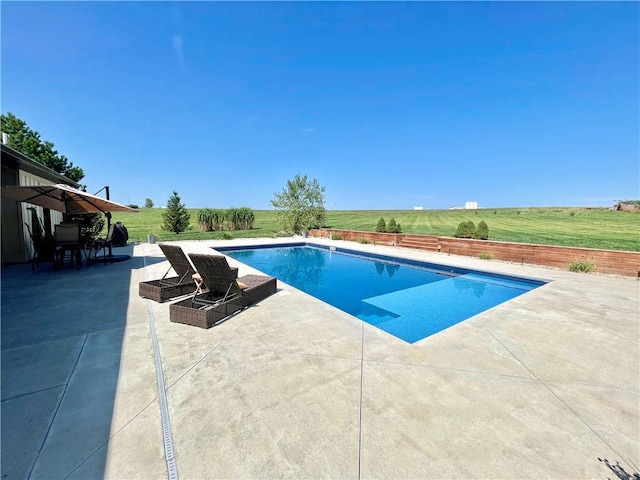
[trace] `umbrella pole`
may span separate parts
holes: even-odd
[[[109,232],[111,224],[111,216],[112,216],[110,212],[106,212],[105,214],[107,218],[107,232]],[[106,200],[110,200],[109,186],[105,186]],[[108,247],[108,257],[112,257],[112,247],[111,242],[109,242]]]
[[[111,216],[112,216],[110,212],[105,212],[105,215],[107,219],[107,232],[111,231],[110,230],[111,222]],[[108,244],[108,257],[112,257],[112,246],[110,241]]]

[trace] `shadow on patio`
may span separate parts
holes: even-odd
[[[54,272],[52,264],[42,264],[33,272],[29,264],[3,266],[1,287],[2,411],[2,478],[65,478],[73,474],[88,478],[104,477],[108,439],[131,418],[132,412],[124,412],[117,418],[115,405],[116,393],[124,387],[119,382],[126,322],[143,324],[146,319],[143,311],[137,316],[129,311],[130,281],[133,270],[143,268],[143,258],[133,257],[128,261],[104,265],[100,263],[77,269],[68,267]],[[158,389],[154,384],[149,386],[142,404],[153,402]],[[117,248],[119,253],[132,254],[133,245]]]

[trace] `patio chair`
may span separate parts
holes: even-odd
[[[220,255],[189,254],[192,263],[203,279],[209,291],[201,293],[195,292],[192,297],[170,305],[170,321],[208,328],[245,308],[266,298],[276,292],[277,286],[277,279],[273,277],[257,275],[246,275],[236,279],[237,273],[229,266],[225,257]]]
[[[109,257],[107,254],[112,244],[113,237],[115,229],[115,224],[110,224],[106,238],[98,238],[92,242],[90,253],[92,250],[94,253],[93,262],[97,262],[98,252],[102,251],[102,257],[104,265],[106,265],[107,260]],[[112,257],[110,262],[113,263]]]
[[[33,255],[30,261],[33,270],[35,267],[39,267],[39,265],[42,259],[47,257],[47,254],[51,254],[55,247],[51,240],[46,238],[41,235],[37,235],[32,233],[29,225],[26,221],[24,224],[28,230],[29,236],[32,242],[33,250]]]
[[[70,254],[69,257],[71,266],[75,263],[78,270],[82,265],[82,258],[80,240],[80,225],[76,223],[68,223],[65,222],[55,225],[55,251],[54,268],[59,268],[63,266],[67,250]]]
[[[189,294],[206,291],[206,287],[202,278],[194,269],[189,259],[180,246],[167,244],[158,244],[170,264],[169,268],[161,278],[157,280],[145,281],[139,283],[139,296],[150,299],[160,303]],[[172,270],[178,275],[175,276],[168,276]],[[237,276],[238,269],[236,267],[232,272]]]

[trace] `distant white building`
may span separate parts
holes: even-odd
[[[450,207],[449,210],[451,210],[472,209],[473,210],[478,209],[478,204],[477,202],[467,201],[464,206],[458,206]]]
[[[422,210],[425,209],[421,206],[415,206],[414,205],[413,210]]]

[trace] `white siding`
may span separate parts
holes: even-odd
[[[20,204],[21,222],[21,226],[23,230],[23,246],[25,254],[24,261],[29,260],[33,257],[34,251],[29,232],[25,224],[27,222],[32,232],[34,231],[31,219],[31,212],[27,209],[34,206],[38,217],[44,226],[43,208],[39,206],[29,204],[22,202]],[[19,182],[20,186],[27,186],[50,185],[54,183],[32,174],[21,170],[19,172]],[[63,218],[63,213],[51,209],[51,223],[52,227],[57,224],[62,222]]]

